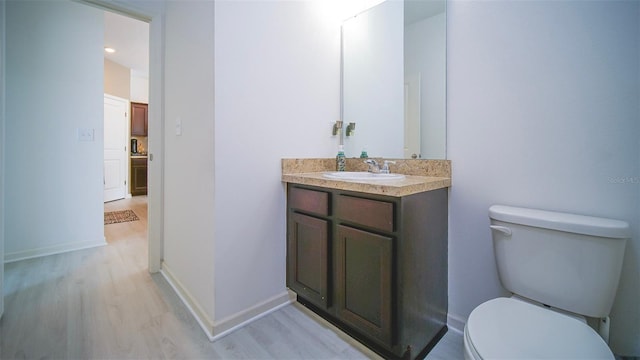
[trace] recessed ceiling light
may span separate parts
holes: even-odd
[[[114,53],[115,51],[116,50],[110,47],[106,47],[104,48],[105,52],[110,53]]]

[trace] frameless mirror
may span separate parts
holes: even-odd
[[[358,157],[363,149],[371,156],[393,158],[413,158],[446,159],[446,0],[409,0],[401,1],[389,0],[343,22],[342,30],[342,119],[345,124],[356,123],[355,131],[348,136],[343,131],[345,152],[348,157]]]

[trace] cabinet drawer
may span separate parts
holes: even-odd
[[[394,204],[389,202],[361,198],[343,195],[338,195],[336,203],[336,214],[338,218],[348,221],[377,229],[388,232],[394,232],[394,216],[393,212]]]
[[[289,191],[289,203],[291,208],[326,216],[329,215],[329,193],[293,187],[291,187]]]

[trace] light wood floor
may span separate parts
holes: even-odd
[[[191,359],[364,359],[376,356],[342,333],[297,305],[289,305],[213,343],[209,342],[197,323],[160,274],[149,274],[147,270],[147,210],[146,197],[136,197],[105,204],[105,211],[131,209],[140,217],[140,221],[107,225],[105,231],[107,246],[5,264],[5,313],[0,323],[0,359],[155,359],[166,358]],[[426,359],[462,359],[462,337],[450,330]]]

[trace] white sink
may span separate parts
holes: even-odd
[[[392,174],[379,173],[361,172],[355,172],[340,171],[336,172],[327,172],[322,175],[325,177],[331,179],[343,180],[362,181],[371,181],[394,180],[401,180],[405,179],[405,175],[401,174],[392,173]]]

